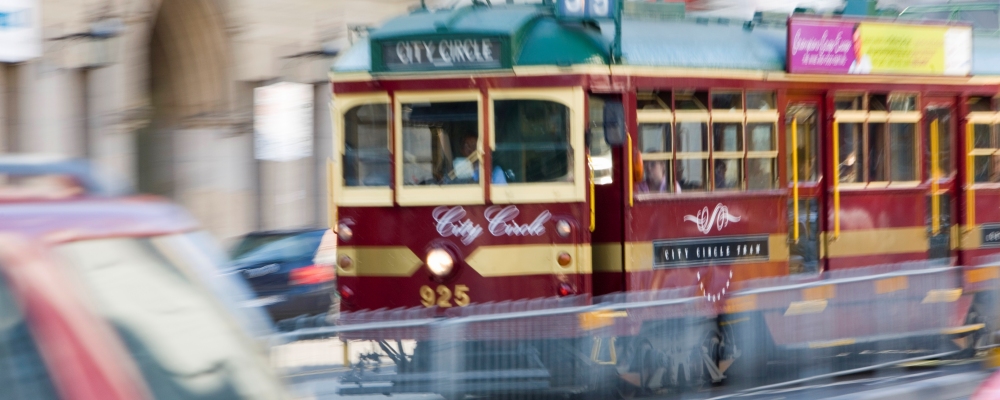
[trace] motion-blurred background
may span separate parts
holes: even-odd
[[[325,160],[331,155],[328,70],[335,57],[369,26],[420,4],[413,0],[0,0],[0,152],[54,153],[92,159],[99,168],[143,192],[168,196],[189,209],[215,235],[228,242],[249,231],[326,226]],[[756,11],[791,12],[796,6],[829,11],[845,5],[840,0],[687,0],[688,13],[735,18],[751,18]],[[878,7],[898,7],[931,1],[885,0]],[[469,0],[427,0],[428,7],[442,7]]]

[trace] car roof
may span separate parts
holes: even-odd
[[[85,160],[69,158],[57,155],[39,154],[5,154],[0,156],[0,174],[4,175],[19,176],[62,175],[71,176],[91,196],[107,196],[122,195],[129,192],[130,188],[120,182],[114,183],[100,178],[95,172],[90,163]]]
[[[131,196],[108,198],[85,198],[68,200],[7,203],[0,203],[0,231],[15,232],[51,243],[67,242],[76,240],[106,237],[141,236],[150,236],[184,232],[198,229],[199,225],[187,212],[163,199],[152,196]]]
[[[328,229],[324,228],[299,228],[297,229],[271,230],[263,231],[257,231],[246,234],[245,237],[256,237],[271,236],[292,235],[304,233],[322,232]]]

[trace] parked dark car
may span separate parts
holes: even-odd
[[[232,255],[234,268],[240,272],[256,293],[257,299],[252,301],[253,305],[264,307],[275,321],[306,315],[314,315],[327,312],[334,302],[336,271],[332,266],[317,265],[313,261],[325,231],[324,229],[303,229],[299,230],[256,232],[245,235],[234,248]]]

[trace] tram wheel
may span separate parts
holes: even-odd
[[[990,325],[985,317],[980,310],[981,306],[975,303],[970,306],[965,321],[965,325],[984,324],[986,328],[973,332],[970,334],[968,347],[964,349],[955,356],[959,358],[971,358],[975,356],[978,347],[982,347],[988,345],[990,340]]]

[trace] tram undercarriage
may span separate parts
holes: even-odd
[[[717,325],[714,320],[707,319],[694,323],[671,321],[645,324],[638,335],[617,337],[613,336],[547,340],[450,342],[446,341],[418,341],[410,355],[405,353],[401,342],[379,341],[379,346],[384,354],[395,366],[395,373],[384,373],[377,353],[365,356],[341,382],[354,385],[342,389],[341,394],[437,393],[458,398],[465,394],[516,393],[520,392],[587,395],[594,398],[627,398],[639,395],[674,393],[696,390],[724,381],[727,371],[739,357],[730,327]]]
[[[831,343],[827,346],[776,346],[759,315],[732,318],[646,322],[638,335],[541,340],[454,341],[417,341],[415,348],[407,354],[401,341],[378,341],[382,353],[364,355],[342,379],[341,395],[412,393],[438,393],[450,399],[460,399],[467,395],[569,395],[597,399],[621,398],[694,392],[724,383],[735,387],[772,386],[881,368],[907,361],[972,357],[988,331],[983,324],[975,322],[940,332],[918,332],[903,336],[862,339],[852,342]],[[391,361],[392,367],[382,365],[383,357]]]

